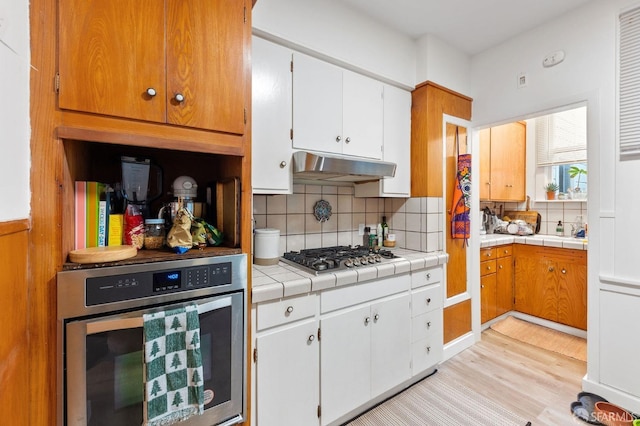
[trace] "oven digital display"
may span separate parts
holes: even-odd
[[[174,271],[166,271],[155,273],[153,275],[153,291],[155,292],[180,289],[182,280],[181,277],[182,274],[180,270]]]

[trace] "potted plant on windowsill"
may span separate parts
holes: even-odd
[[[555,200],[556,198],[556,192],[558,191],[559,187],[557,183],[553,182],[547,184],[544,188],[546,192],[547,201],[548,200]]]
[[[568,171],[569,177],[573,179],[577,177],[577,182],[575,187],[569,192],[572,199],[586,200],[587,195],[586,187],[584,190],[580,187],[581,175],[587,175],[587,170],[576,166],[571,166]]]

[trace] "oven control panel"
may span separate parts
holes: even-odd
[[[232,281],[232,266],[231,262],[206,265],[158,270],[86,278],[85,286],[86,306],[92,306],[158,295],[192,290],[230,285]]]

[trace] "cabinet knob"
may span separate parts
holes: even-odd
[[[489,250],[487,253],[486,251],[486,256],[489,257],[491,257],[491,253]]]
[[[157,95],[157,93],[155,89],[151,87],[150,87],[148,88],[147,88],[146,92],[148,96],[153,97]]]
[[[310,343],[314,341],[315,337],[313,334],[308,337],[308,342]]]
[[[431,302],[431,298],[427,298],[426,300],[426,304],[429,305]]]
[[[484,288],[486,286],[482,285],[481,284],[481,288]]]
[[[364,324],[367,325],[369,324],[371,320],[370,317],[366,317],[364,321]]]
[[[374,317],[374,321],[375,321],[377,322],[379,318],[379,314],[375,314]]]
[[[552,266],[551,266],[548,268],[549,272],[553,272],[554,271],[554,267]]]
[[[562,274],[566,274],[567,272],[567,271],[564,267],[561,271]]]
[[[487,270],[491,270],[491,267],[489,266],[486,267]]]
[[[350,137],[347,137],[345,141],[347,144],[350,143],[351,140]]]
[[[429,354],[431,349],[429,345],[427,348],[426,346],[426,350],[427,354]]]
[[[429,329],[431,326],[431,322],[429,322],[431,321],[427,322],[426,327]]]
[[[286,310],[286,314],[290,314],[292,313],[294,309],[293,306],[288,306]]]
[[[179,103],[182,103],[185,99],[184,95],[180,93],[177,93],[174,97],[175,101]]]
[[[279,164],[280,168],[285,168],[287,164],[286,161],[281,161],[280,166]]]
[[[336,142],[338,142],[338,143],[342,140],[341,136],[337,136],[336,138]]]
[[[429,273],[426,274],[426,279],[429,280],[430,280],[431,276],[431,274]]]
[[[503,265],[499,265],[499,269],[503,269]]]

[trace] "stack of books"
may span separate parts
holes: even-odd
[[[119,212],[113,211],[114,191],[106,184],[93,181],[75,181],[75,249],[81,249],[91,247],[101,247],[122,244],[123,215]]]

